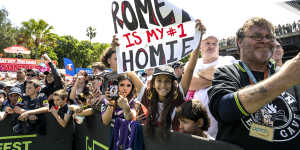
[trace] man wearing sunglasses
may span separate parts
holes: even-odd
[[[275,46],[274,27],[270,22],[263,18],[256,17],[248,20],[245,23],[237,32],[237,45],[240,51],[240,57],[241,61],[232,65],[225,66],[217,69],[214,75],[211,88],[209,89],[208,94],[210,101],[209,106],[211,112],[218,122],[219,127],[216,139],[225,141],[236,144],[247,150],[260,149],[266,149],[279,150],[290,147],[300,147],[300,111],[299,107],[300,89],[299,85],[300,83],[300,54],[284,64],[279,71],[275,73],[275,65],[270,62]]]
[[[20,88],[23,94],[24,92],[25,94],[26,85],[27,81],[29,81],[33,79],[39,80],[39,72],[40,74],[39,70],[35,69],[27,69],[25,73],[26,75],[24,79],[26,80],[22,82],[24,83],[22,83],[16,84],[16,86]]]

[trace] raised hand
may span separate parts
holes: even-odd
[[[116,49],[116,46],[117,48],[120,44],[119,43],[119,39],[115,36],[117,35],[114,35],[112,41],[111,45],[112,49]]]

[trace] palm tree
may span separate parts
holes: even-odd
[[[33,19],[28,20],[30,21],[26,21],[22,22],[21,32],[23,32],[24,38],[26,40],[24,40],[29,48],[34,48],[35,46],[35,59],[37,59],[38,51],[40,44],[48,45],[50,41],[50,43],[54,43],[55,42],[55,38],[53,38],[54,34],[50,32],[53,28],[54,29],[52,25],[51,27],[48,23],[41,19],[41,20],[36,21]]]
[[[86,34],[89,38],[91,44],[91,40],[96,37],[96,29],[90,26],[89,26],[86,31],[87,31],[87,34]]]

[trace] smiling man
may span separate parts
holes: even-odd
[[[239,145],[247,150],[260,149],[266,149],[279,150],[291,147],[299,147],[300,119],[299,99],[300,87],[296,85],[300,85],[300,71],[299,67],[300,63],[300,54],[284,64],[279,71],[275,74],[275,66],[270,62],[275,46],[274,27],[270,22],[263,18],[256,17],[247,20],[237,33],[237,44],[240,51],[240,55],[241,61],[232,65],[222,67],[217,69],[214,75],[211,88],[209,89],[208,94],[210,100],[209,107],[211,112],[218,122],[219,128],[216,140],[222,140]]]

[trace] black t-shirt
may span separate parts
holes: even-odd
[[[64,119],[65,114],[73,115],[72,114],[74,113],[69,109],[68,104],[65,104],[63,107],[58,110],[58,115],[62,118],[60,119]]]
[[[248,116],[242,116],[239,120],[223,123],[218,114],[218,103],[224,95],[235,92],[244,87],[250,85],[249,78],[245,70],[241,68],[241,65],[235,64],[222,67],[217,69],[212,83],[212,87],[209,89],[208,94],[210,101],[209,106],[211,112],[218,122],[218,128],[217,140],[221,140],[236,144],[248,150],[261,149],[273,149],[280,150],[285,148],[300,147],[300,116],[299,105],[300,87],[298,86],[293,87],[284,92],[274,100],[255,113]],[[274,134],[273,143],[250,136],[249,135],[250,125],[254,122],[265,123],[266,121],[273,124]],[[253,72],[255,78],[259,81],[264,79],[264,73],[260,72]],[[271,68],[271,74],[275,73],[273,65]]]
[[[49,107],[48,104],[48,99],[44,93],[40,93],[35,99],[32,99],[28,96],[23,96],[22,99],[19,99],[16,105],[26,110],[32,110],[37,109],[43,107]]]

